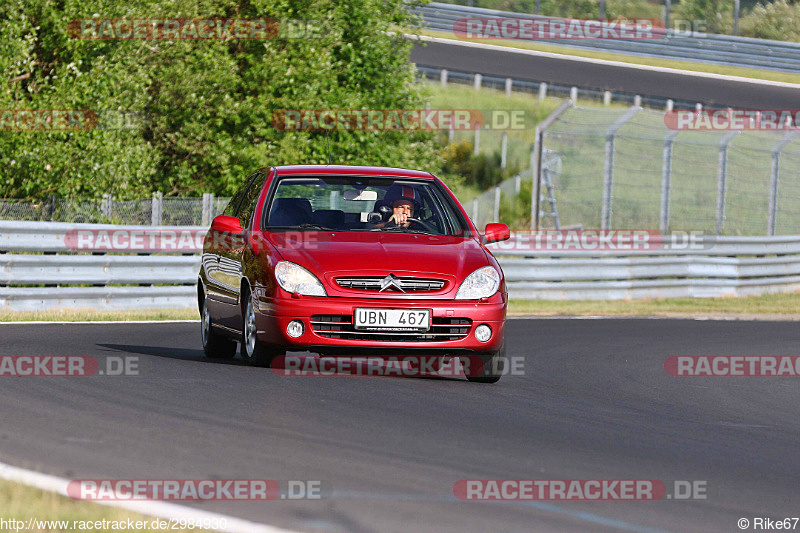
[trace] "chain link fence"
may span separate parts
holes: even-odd
[[[541,227],[555,227],[556,219],[564,227],[611,228],[658,228],[663,232],[692,230],[721,235],[755,235],[800,234],[800,137],[796,131],[679,131],[666,128],[663,112],[635,107],[625,109],[572,107],[560,115],[542,134],[543,149],[560,155],[561,166],[543,173],[543,183],[548,173],[551,180],[558,217],[541,217]],[[548,213],[547,201],[542,201],[542,213]],[[542,196],[548,191],[542,184]]]
[[[206,193],[201,197],[163,197],[156,193],[152,198],[122,201],[115,200],[112,195],[106,195],[102,200],[87,200],[52,198],[46,201],[36,202],[8,199],[0,201],[0,220],[65,222],[70,223],[105,223],[135,225],[174,226],[188,226],[209,225],[212,219],[223,212],[230,199]]]

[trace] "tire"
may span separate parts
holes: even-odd
[[[250,293],[248,292],[242,294],[246,299],[246,305],[243,320],[243,326],[241,348],[241,357],[245,364],[249,366],[268,367],[275,357],[284,353],[278,350],[265,347],[257,338],[255,319],[255,313]]]
[[[208,311],[206,299],[204,297],[201,318],[201,335],[203,350],[207,358],[216,359],[230,359],[234,357],[236,353],[236,341],[226,337],[216,332],[211,325],[211,319]]]
[[[504,343],[499,351],[479,355],[482,362],[482,367],[479,372],[468,372],[467,377],[468,381],[478,383],[496,383],[502,376],[505,370],[506,356],[505,344]]]

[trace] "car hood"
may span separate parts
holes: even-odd
[[[470,238],[411,234],[368,232],[269,232],[264,235],[285,260],[291,261],[305,267],[326,283],[329,294],[334,293],[352,295],[352,291],[342,291],[334,281],[335,277],[352,276],[385,276],[392,273],[399,277],[428,277],[442,279],[448,282],[438,294],[447,293],[456,290],[465,277],[476,269],[490,264],[486,254],[478,242]]]

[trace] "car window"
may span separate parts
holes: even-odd
[[[249,185],[241,200],[241,206],[236,215],[239,218],[242,228],[248,228],[266,177],[264,173],[258,173]]]
[[[311,230],[329,229],[340,231],[378,231],[382,230],[403,231],[403,227],[398,227],[389,221],[393,202],[402,197],[413,199],[414,207],[413,225],[403,226],[410,232],[427,233],[437,235],[455,235],[467,229],[466,223],[455,209],[449,206],[451,202],[434,180],[417,180],[406,178],[346,176],[291,176],[279,177],[273,194],[265,205],[264,217],[266,227],[279,229],[304,228]]]
[[[222,213],[225,216],[236,216],[241,201],[250,184],[256,177],[259,173],[255,173],[247,178],[241,187],[235,193]]]

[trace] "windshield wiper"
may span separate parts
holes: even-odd
[[[382,228],[381,231],[390,232],[399,232],[419,234],[430,235],[436,235],[436,234],[429,232],[421,230],[406,228],[399,226],[395,226],[388,228]]]
[[[316,229],[328,231],[334,231],[334,229],[322,225],[309,223],[305,223],[300,225],[274,226],[270,226],[266,229],[274,230],[279,229]]]
[[[331,228],[323,225],[310,223],[306,223],[298,226],[296,227],[303,228],[326,230],[334,230],[334,228]]]

